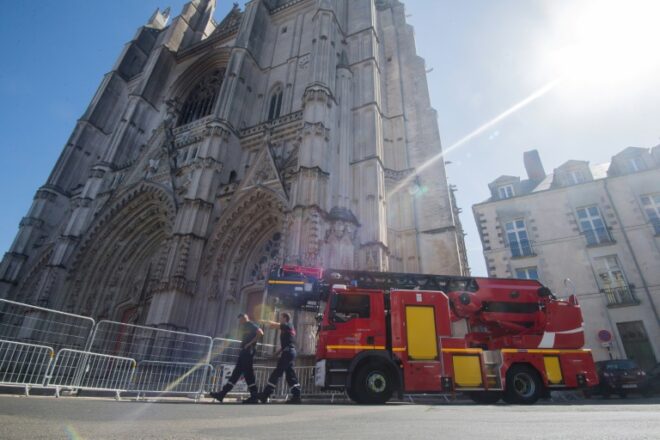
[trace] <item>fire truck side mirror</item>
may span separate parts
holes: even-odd
[[[323,313],[318,313],[317,315],[316,313],[315,319],[318,325],[319,324],[322,322],[323,318]]]

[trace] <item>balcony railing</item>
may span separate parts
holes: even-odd
[[[623,306],[630,305],[636,305],[640,303],[631,289],[627,287],[620,287],[616,288],[612,288],[604,289],[602,291],[606,295],[609,307]]]

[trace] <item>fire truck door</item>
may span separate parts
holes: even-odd
[[[436,326],[435,307],[431,305],[414,305],[406,304],[405,309],[405,321],[408,361],[407,366],[404,370],[406,391],[417,392],[436,391],[440,389],[440,363],[438,359],[438,348]]]
[[[434,306],[418,306],[406,305],[406,321],[408,348],[408,355],[410,360],[436,360],[438,356],[438,347],[437,342],[434,310]]]

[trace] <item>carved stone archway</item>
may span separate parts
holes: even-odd
[[[124,191],[116,197],[116,202],[102,212],[102,216],[88,232],[72,265],[66,291],[71,292],[65,303],[68,309],[98,318],[122,320],[127,314],[131,314],[131,321],[136,322],[141,319],[126,311],[138,310],[142,316],[146,311],[152,287],[162,274],[164,267],[164,258],[171,235],[175,209],[170,193],[158,185],[142,183]]]
[[[276,193],[264,187],[258,187],[248,191],[229,206],[218,222],[209,242],[202,264],[202,276],[208,289],[208,297],[213,300],[217,300],[218,306],[223,307],[230,298],[237,309],[250,306],[241,293],[258,291],[263,292],[263,283],[271,263],[282,261],[283,244],[286,239],[286,202]],[[226,334],[235,322],[218,322],[216,317],[225,316],[224,310],[216,310],[207,314],[205,327],[215,329],[215,334]]]

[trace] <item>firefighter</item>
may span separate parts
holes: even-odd
[[[256,324],[250,320],[247,314],[242,313],[238,315],[241,338],[241,348],[238,359],[231,376],[220,392],[214,392],[210,393],[211,397],[221,402],[234,386],[242,374],[247,384],[250,394],[250,398],[242,402],[250,404],[259,402],[258,397],[258,392],[253,367],[253,363],[257,342],[264,334],[262,329]]]
[[[284,373],[292,396],[286,403],[293,404],[297,404],[301,403],[301,388],[294,370],[294,364],[296,356],[295,341],[296,331],[291,321],[291,317],[289,313],[284,312],[280,313],[280,322],[266,321],[260,321],[272,328],[279,328],[281,347],[276,356],[281,353],[276,368],[270,376],[266,386],[259,396],[260,402],[267,403],[268,399],[275,389],[278,381]]]

